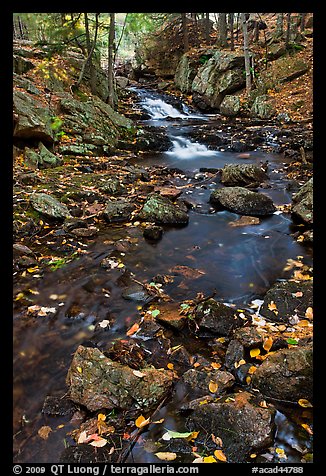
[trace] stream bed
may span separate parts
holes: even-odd
[[[279,211],[261,220],[259,225],[230,226],[240,215],[227,211],[216,211],[208,201],[211,191],[222,186],[217,175],[207,180],[203,169],[221,169],[226,164],[248,163],[268,164],[269,188],[257,189],[272,198],[275,205],[291,204],[291,192],[284,174],[284,167],[287,163],[283,156],[259,150],[251,151],[248,157],[226,150],[216,150],[190,138],[191,131],[204,122],[214,127],[215,117],[190,112],[185,106],[182,112],[163,101],[158,94],[138,89],[140,105],[152,117],[143,121],[144,125],[165,127],[172,144],[170,150],[157,153],[143,153],[130,161],[142,167],[161,166],[180,169],[172,184],[183,189],[181,198],[190,201],[189,222],[185,227],[164,226],[163,239],[154,243],[145,240],[139,227],[119,225],[101,226],[97,238],[89,246],[86,254],[55,271],[46,273],[33,287],[39,293],[33,297],[33,303],[47,307],[56,306],[56,313],[32,321],[22,318],[19,308],[14,310],[14,461],[20,463],[57,463],[64,448],[75,443],[66,434],[75,428],[68,415],[52,416],[42,414],[43,402],[48,395],[61,397],[67,390],[65,380],[72,357],[78,345],[96,341],[99,347],[124,337],[139,313],[139,302],[125,299],[123,295],[123,277],[114,281],[99,264],[108,254],[108,248],[119,241],[129,240],[129,248],[116,253],[126,268],[141,282],[150,282],[158,275],[169,275],[176,266],[199,270],[194,276],[176,275],[174,280],[164,286],[164,291],[175,301],[193,299],[197,293],[214,294],[219,301],[242,308],[249,308],[254,299],[260,299],[274,283],[291,276],[291,270],[284,270],[289,259],[296,260],[300,258],[305,265],[312,266],[312,249],[296,241],[291,234],[293,225],[290,215]],[[281,404],[277,407],[275,440],[274,445],[285,450],[288,462],[301,462],[300,448],[311,450],[311,438],[299,425],[312,419],[309,410],[287,407]],[[163,429],[154,424],[145,432],[129,454],[127,462],[134,463],[157,462],[157,458],[147,448],[162,435]],[[180,390],[180,401],[175,400],[162,406],[155,418],[165,418],[164,429],[185,431],[177,409],[185,399]],[[52,431],[46,440],[39,437],[38,430],[44,425],[52,427]],[[186,342],[189,352],[196,353],[196,340]],[[106,329],[99,328],[97,323],[106,319],[112,324]],[[185,456],[183,462],[191,462],[193,457]],[[116,270],[117,278],[122,270]],[[262,461],[270,461],[268,455]]]

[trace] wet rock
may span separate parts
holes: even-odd
[[[255,328],[257,327],[249,326],[245,326],[234,331],[233,337],[245,347],[248,348],[259,347],[259,345],[263,343],[263,335]]]
[[[297,315],[299,319],[304,319],[305,315],[306,309],[313,306],[313,284],[308,281],[304,282],[286,281],[277,283],[271,288],[267,292],[264,297],[264,301],[260,309],[260,314],[273,321],[280,322],[287,322],[295,315]],[[275,309],[269,309],[270,304],[274,303],[276,307]],[[297,297],[296,293],[299,293],[299,297]]]
[[[103,213],[105,220],[109,222],[121,222],[130,220],[131,214],[135,208],[134,205],[124,200],[119,200],[115,201],[108,201],[106,207]]]
[[[140,219],[153,222],[157,224],[167,224],[184,225],[188,223],[189,218],[186,212],[182,211],[178,205],[174,205],[170,200],[155,193],[150,194],[142,209],[138,215]]]
[[[16,262],[17,263],[19,267],[24,268],[34,267],[34,266],[38,265],[38,263],[36,259],[30,256],[22,256],[18,258]]]
[[[76,228],[80,229],[81,228],[87,228],[87,223],[85,220],[78,218],[73,217],[71,218],[66,218],[63,224],[63,229],[67,232],[69,232]]]
[[[293,197],[292,214],[299,220],[307,225],[311,226],[313,223],[313,178],[310,178],[305,184]]]
[[[158,192],[161,196],[171,199],[173,201],[177,199],[182,193],[182,190],[180,190],[174,187],[162,186],[164,187],[156,187],[154,188],[154,192]]]
[[[126,190],[124,186],[122,185],[120,180],[116,178],[109,178],[104,184],[99,187],[99,191],[106,194],[113,195],[122,195]]]
[[[105,355],[111,359],[117,361],[121,364],[126,365],[134,369],[138,370],[145,366],[146,362],[144,361],[145,357],[145,352],[139,344],[133,339],[128,340],[124,339],[122,340],[118,340],[111,345],[111,347],[105,351]]]
[[[211,382],[216,385],[216,391],[212,393],[214,393],[216,396],[221,394],[233,386],[235,379],[233,375],[227,371],[223,371],[216,369],[209,371],[193,369],[189,369],[188,371],[183,374],[180,380],[180,384],[186,384],[191,390],[191,398],[197,398],[211,393],[209,387]]]
[[[184,372],[190,368],[191,364],[191,356],[189,352],[187,351],[183,345],[179,345],[181,346],[177,346],[174,350],[172,347],[169,357],[170,362],[174,364],[174,366],[177,371]]]
[[[220,110],[219,108],[220,114],[221,114],[225,116],[232,117],[238,115],[240,111],[240,107],[241,105],[239,96],[230,95],[226,95],[220,105]]]
[[[211,298],[197,305],[195,309],[195,317],[200,329],[209,331],[214,334],[218,334],[222,336],[228,336],[235,328],[243,326],[245,321],[240,317],[238,312],[226,305]]]
[[[250,377],[250,374],[248,372],[251,367],[252,367],[252,363],[245,363],[236,368],[234,368],[233,373],[234,374],[236,379],[239,383],[243,385],[247,385],[247,381],[246,380],[249,375]]]
[[[127,77],[121,76],[115,76],[115,80],[117,84],[120,88],[124,89],[128,86],[129,82],[129,79]]]
[[[95,448],[90,445],[82,444],[75,446],[71,446],[64,449],[60,456],[60,463],[83,464],[101,463],[116,462],[121,450],[121,443],[119,449],[120,451],[116,451],[110,454],[111,444],[101,448]],[[117,448],[119,447],[117,444]]]
[[[157,241],[161,239],[163,234],[163,228],[159,226],[153,225],[149,225],[144,229],[143,234],[144,238],[149,239],[147,240]]]
[[[122,293],[122,297],[127,300],[138,302],[148,302],[151,298],[151,297],[141,285],[136,284],[129,287],[125,290]]]
[[[40,213],[50,218],[62,220],[66,218],[70,218],[71,215],[66,205],[62,204],[56,199],[50,195],[43,193],[36,193],[31,196],[30,201],[33,208]]]
[[[252,383],[253,387],[259,389],[264,396],[271,398],[296,402],[302,398],[312,401],[313,393],[313,350],[312,345],[279,350],[268,356],[257,369],[252,378]]]
[[[234,339],[232,340],[231,340],[228,346],[225,357],[225,366],[230,370],[234,370],[235,368],[235,364],[237,364],[240,360],[244,359],[244,347],[238,340]]]
[[[276,112],[274,108],[271,103],[270,98],[266,95],[262,95],[256,97],[254,102],[251,108],[251,114],[255,117],[257,117],[261,119],[269,119],[274,116]]]
[[[217,435],[222,439],[223,445],[223,451],[227,458],[227,462],[234,463],[245,462],[250,455],[267,447],[272,444],[275,428],[274,423],[275,409],[270,404],[268,408],[262,408],[255,402],[255,398],[248,392],[241,392],[221,398],[217,403],[198,404],[191,415],[187,419],[186,425],[189,431],[197,431],[201,429],[196,441],[205,443],[205,439],[209,440],[212,434]]]
[[[304,240],[303,241],[303,242],[311,245],[313,244],[313,230],[308,230],[303,233]]]
[[[171,372],[167,370],[158,370],[154,368],[145,368],[140,371],[145,375],[138,377],[131,368],[113,361],[105,356],[98,348],[86,348],[81,345],[77,348],[67,375],[67,384],[69,388],[69,398],[75,402],[84,405],[91,411],[118,408],[128,410],[134,409],[143,410],[148,410],[155,407],[165,397],[171,386],[173,378]]]
[[[137,130],[137,135],[136,142],[133,144],[128,143],[127,147],[132,150],[151,151],[167,151],[172,145],[171,139],[167,136],[165,128],[159,129],[161,128],[148,126],[145,128]],[[123,149],[125,148],[125,144],[119,141],[118,146]]]
[[[179,330],[183,328],[185,324],[187,319],[185,315],[180,315],[180,307],[178,303],[167,303],[159,307],[160,313],[155,319],[162,324],[169,326],[175,329]]]
[[[221,209],[227,209],[231,211],[242,215],[259,216],[264,216],[273,214],[276,210],[272,200],[267,196],[261,193],[250,191],[243,187],[228,187],[219,189],[212,192],[209,201],[215,206]]]
[[[28,255],[32,255],[34,254],[32,250],[26,246],[20,243],[14,243],[13,246],[13,254],[14,258],[18,256]]]
[[[253,225],[257,225],[261,222],[259,218],[257,217],[245,216],[241,216],[240,218],[234,221],[229,222],[229,225],[233,227],[237,227]]]
[[[77,409],[76,405],[69,399],[65,397],[46,396],[43,404],[42,413],[50,415],[58,415],[62,416],[67,415],[73,415]]]
[[[267,173],[258,166],[254,164],[249,164],[233,164],[225,165],[221,172],[221,181],[224,185],[229,186],[240,186],[257,187],[263,182],[268,179]]]
[[[71,232],[73,235],[79,238],[88,238],[96,236],[98,232],[98,230],[95,226],[91,226],[87,228],[84,227],[80,228],[74,228]]]

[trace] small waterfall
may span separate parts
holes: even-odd
[[[166,154],[172,155],[177,157],[181,159],[187,159],[198,156],[212,156],[217,155],[217,151],[210,150],[203,144],[196,142],[192,142],[188,139],[184,137],[180,136],[176,136],[171,139],[173,144],[173,148],[169,151],[166,152]]]
[[[165,103],[162,99],[155,99],[147,98],[143,101],[142,105],[152,117],[154,119],[163,119],[168,117],[177,118],[186,118],[189,116],[182,113],[169,104]]]

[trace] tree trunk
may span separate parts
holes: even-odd
[[[218,20],[219,26],[219,33],[218,42],[219,46],[223,47],[227,46],[227,28],[226,17],[226,13],[219,13],[219,22]]]
[[[234,13],[229,13],[229,20],[230,38],[230,47],[233,52],[234,50]]]
[[[286,48],[288,48],[290,40],[291,24],[291,13],[287,13],[287,17],[286,15],[287,21],[286,37],[285,44]]]
[[[241,13],[241,20],[243,32],[243,45],[245,61],[246,86],[246,90],[248,96],[251,90],[251,80],[250,61],[250,57],[248,39],[247,17],[245,13]]]
[[[109,32],[108,55],[108,98],[107,102],[113,109],[115,106],[115,102],[114,97],[115,99],[114,80],[114,51],[115,29],[115,13],[110,13],[110,27]]]
[[[94,50],[96,45],[98,30],[98,21],[99,13],[96,13],[95,20],[95,30],[93,43],[91,45],[89,29],[88,18],[87,13],[84,13],[85,23],[86,42],[88,55],[85,61],[82,66],[78,80],[75,86],[79,87],[82,81],[85,71],[85,70],[88,65],[90,69],[90,80],[91,90],[93,94],[96,94],[96,80],[95,69],[92,62],[92,58]]]
[[[210,42],[210,24],[209,13],[206,13],[205,30],[205,40],[208,45]]]
[[[301,33],[303,30],[304,32],[305,26],[306,17],[307,13],[301,13],[300,16],[301,16],[300,21],[300,29]]]
[[[276,25],[276,37],[282,37],[283,33],[283,21],[284,15],[283,13],[279,13],[277,16]]]
[[[189,49],[188,29],[187,24],[187,20],[186,13],[181,13],[182,23],[183,40],[184,46],[184,52],[186,53]]]

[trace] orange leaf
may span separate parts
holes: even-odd
[[[221,364],[220,363],[212,362],[211,365],[211,367],[215,369],[219,369],[221,366]]]
[[[218,388],[218,384],[212,380],[209,383],[209,390],[211,393],[215,393],[216,392]]]
[[[257,369],[257,367],[255,366],[251,366],[248,371],[249,374],[253,374]]]
[[[225,462],[227,461],[227,459],[223,452],[221,451],[223,450],[215,450],[214,452],[214,456],[219,460]]]
[[[135,421],[136,426],[139,428],[141,428],[149,424],[150,422],[150,418],[146,419],[145,418],[143,415],[140,415]]]
[[[265,351],[269,352],[269,351],[271,348],[273,344],[273,339],[270,337],[268,337],[268,338],[264,340],[263,347]]]
[[[126,333],[127,336],[129,336],[135,333],[139,328],[139,324],[137,323],[135,323]]]

